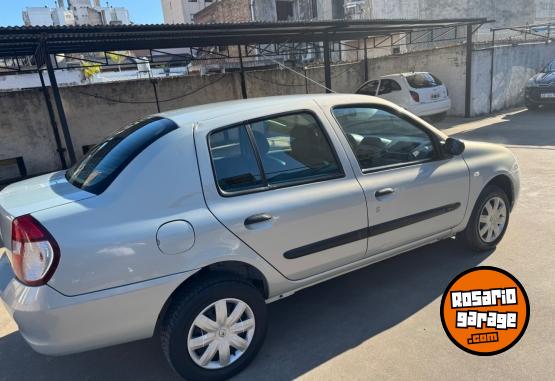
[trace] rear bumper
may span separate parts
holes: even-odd
[[[16,322],[23,337],[36,352],[49,355],[61,355],[84,351],[151,337],[164,304],[174,290],[194,272],[188,272],[97,292],[71,297],[65,296],[48,286],[28,287],[15,280],[8,259],[4,255],[0,260],[0,298]]]
[[[411,105],[407,109],[418,116],[428,116],[442,113],[448,111],[451,107],[451,102],[450,98],[449,98],[435,102],[426,103]]]

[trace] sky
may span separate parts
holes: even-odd
[[[163,19],[161,4],[161,0],[109,0],[110,6],[122,6],[129,9],[131,20],[137,24],[162,23]],[[41,7],[46,5],[50,7],[54,6],[56,0],[0,0],[0,26],[10,26],[23,25],[22,15],[21,17],[22,10],[26,7]],[[106,0],[102,0],[100,4],[105,5]]]

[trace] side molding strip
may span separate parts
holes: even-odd
[[[289,250],[283,254],[286,259],[294,259],[353,242],[382,234],[410,225],[435,217],[454,211],[460,207],[462,203],[454,203],[443,206],[418,213],[369,227],[350,232],[316,242],[300,247]]]

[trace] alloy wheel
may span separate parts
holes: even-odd
[[[255,318],[252,309],[243,301],[232,298],[225,298],[212,303],[201,312],[194,320],[188,334],[187,345],[189,354],[194,362],[199,366],[205,369],[221,369],[238,360],[247,350],[252,340],[255,330]]]
[[[496,240],[502,233],[504,231],[507,219],[507,208],[503,199],[497,196],[495,196],[486,201],[480,213],[478,228],[480,238],[486,243],[490,243]]]

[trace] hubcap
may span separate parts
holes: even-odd
[[[253,338],[255,329],[255,319],[252,309],[243,301],[232,298],[227,298],[216,301],[203,310],[195,319],[189,331],[187,340],[188,352],[195,363],[204,369],[218,369],[228,366],[237,360],[246,352]]]
[[[478,230],[480,238],[486,243],[490,243],[496,240],[502,233],[504,231],[507,217],[507,209],[505,203],[502,198],[495,196],[488,200],[483,207],[480,214]]]

